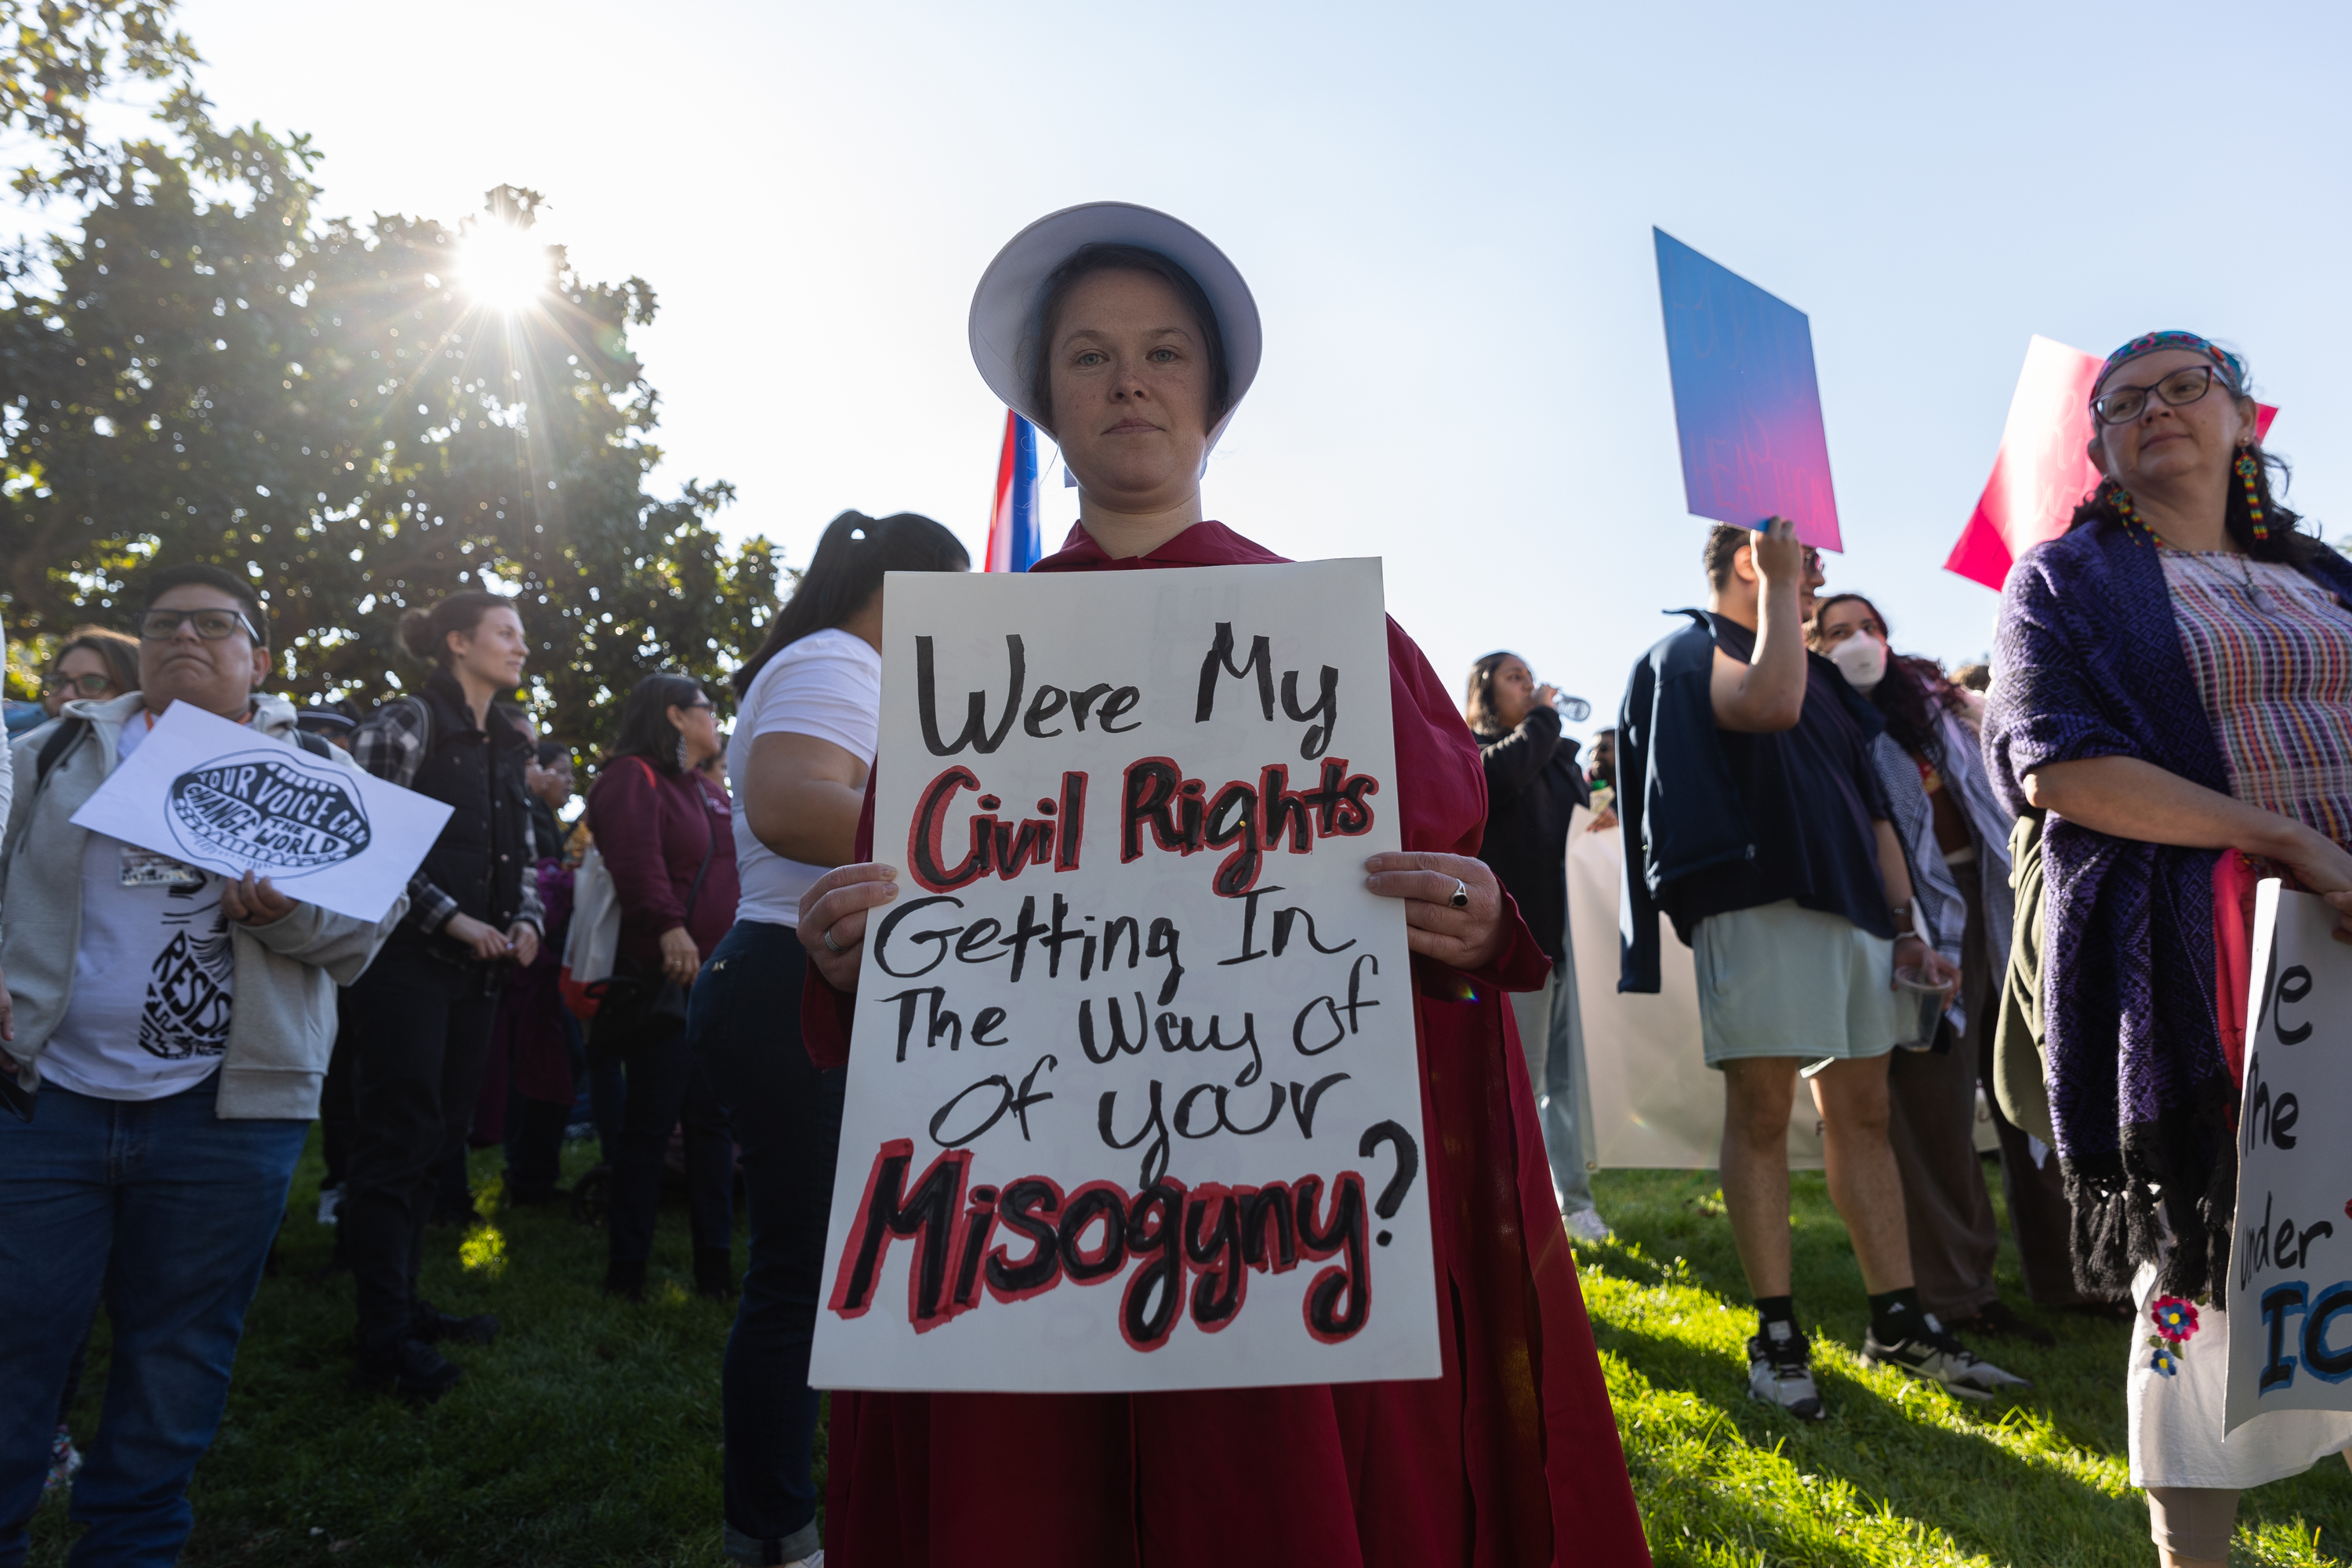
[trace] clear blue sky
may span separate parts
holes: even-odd
[[[456,220],[501,181],[546,193],[545,231],[591,276],[650,279],[663,314],[637,341],[663,399],[664,481],[728,477],[741,488],[730,531],[765,531],[800,562],[836,510],[924,510],[981,545],[1002,416],[970,364],[963,327],[971,286],[994,250],[1027,220],[1077,200],[1119,197],[1166,208],[1207,231],[1251,279],[1266,321],[1265,367],[1208,472],[1209,512],[1292,556],[1382,555],[1391,607],[1450,682],[1496,645],[1611,711],[1636,654],[1668,627],[1656,612],[1698,598],[1701,525],[1684,511],[1650,237],[1654,223],[1810,312],[1847,549],[1830,582],[1876,595],[1903,647],[1963,659],[1989,647],[1996,596],[1939,570],[1986,478],[2028,336],[2037,331],[2097,353],[2149,327],[2189,327],[2247,351],[2305,510],[2352,532],[2352,478],[2333,431],[2345,422],[2347,14],[2322,5],[1849,6],[903,5],[192,0],[184,12],[222,111],[317,136],[328,212],[409,211]],[[1048,517],[1073,519],[1076,492],[1051,490]]]

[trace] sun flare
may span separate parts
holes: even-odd
[[[547,289],[551,275],[549,248],[524,228],[505,223],[483,223],[467,237],[460,250],[457,278],[467,294],[478,304],[496,311],[511,312],[529,308]]]

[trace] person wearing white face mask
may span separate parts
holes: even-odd
[[[1891,654],[1885,620],[1870,600],[1856,594],[1820,599],[1808,627],[1808,640],[1886,720],[1872,751],[1916,888],[1917,921],[1938,953],[1960,976],[1948,1008],[1889,1064],[1890,1139],[1902,1175],[1912,1261],[1923,1304],[1955,1330],[2053,1343],[2049,1331],[2022,1318],[2000,1300],[1993,1275],[1999,1232],[1973,1142],[1978,1086],[1983,1082],[2000,1139],[2005,1189],[2030,1295],[2042,1306],[2080,1306],[2091,1300],[2074,1287],[2067,1241],[2071,1216],[2055,1159],[2001,1115],[1990,1091],[1991,1048],[2000,981],[2011,948],[2010,832],[2012,819],[1990,789],[1974,726],[1975,708],[1933,661]]]

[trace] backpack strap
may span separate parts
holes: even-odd
[[[89,720],[75,717],[65,720],[44,743],[37,757],[36,765],[35,790],[38,790],[54,767],[92,727]]]
[[[420,758],[430,758],[434,743],[434,721],[431,707],[420,695],[411,694],[401,700],[412,706],[417,714],[422,739]]]

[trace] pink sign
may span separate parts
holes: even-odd
[[[2101,478],[2085,453],[2094,428],[2088,401],[2102,359],[2036,334],[2031,340],[1990,477],[1975,510],[1946,563],[1946,569],[1999,591],[2017,556],[2065,531],[2075,507]],[[2278,410],[2258,404],[2258,433],[2265,437]]]

